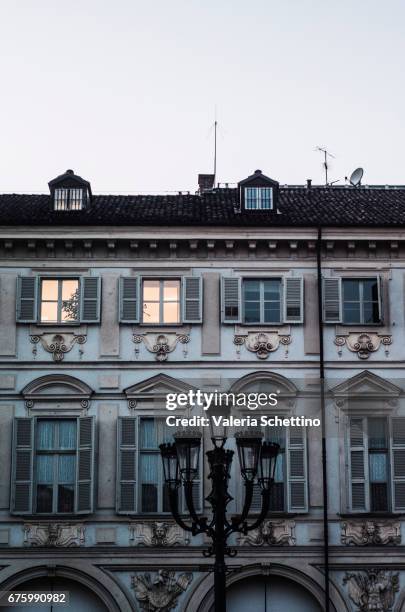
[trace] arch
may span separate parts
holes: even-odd
[[[28,566],[16,573],[11,575],[0,584],[0,590],[14,590],[24,583],[40,578],[49,578],[53,577],[68,579],[78,583],[88,589],[97,596],[110,612],[132,612],[133,608],[122,590],[110,577],[103,573],[99,578],[81,569],[64,565],[49,566],[43,565],[36,566]]]
[[[254,385],[256,383],[267,383],[281,390],[281,396],[286,397],[296,397],[298,390],[294,383],[293,383],[288,379],[280,374],[269,371],[257,371],[252,373],[251,373],[244,376],[233,383],[229,391],[235,393],[243,393],[250,385]]]
[[[64,393],[71,399],[89,399],[93,392],[90,386],[78,379],[69,375],[56,373],[37,378],[26,385],[21,392],[24,398],[32,400],[39,399],[60,399],[61,387]]]

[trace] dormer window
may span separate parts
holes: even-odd
[[[55,188],[54,205],[54,210],[64,211],[73,210],[82,210],[84,207],[84,190],[81,188]]]
[[[248,210],[269,210],[273,208],[273,189],[270,187],[245,187],[245,208]]]
[[[59,212],[76,211],[85,210],[91,201],[92,196],[90,183],[79,176],[75,174],[73,170],[67,170],[64,174],[57,177],[49,182],[49,186],[51,195],[52,209]]]

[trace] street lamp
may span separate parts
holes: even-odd
[[[210,518],[198,516],[194,504],[192,492],[194,479],[197,477],[201,443],[201,433],[197,431],[181,431],[174,434],[175,444],[160,444],[165,481],[168,487],[170,507],[175,520],[180,527],[194,535],[204,533],[212,540],[212,545],[203,552],[204,556],[215,556],[214,575],[215,612],[226,612],[226,574],[225,555],[235,556],[238,552],[227,545],[228,537],[234,533],[246,533],[259,527],[269,511],[271,488],[273,484],[279,445],[271,442],[262,442],[262,433],[259,429],[235,433],[241,473],[245,487],[245,498],[241,515],[227,517],[226,512],[227,505],[233,499],[228,490],[231,466],[234,452],[224,448],[227,437],[223,435],[212,437],[213,448],[206,452],[210,471],[208,476],[212,484],[211,492],[206,499],[212,508],[212,514]],[[262,504],[260,514],[252,524],[246,523],[251,506],[256,478],[261,490]],[[179,491],[182,485],[191,522],[189,526],[179,513]]]

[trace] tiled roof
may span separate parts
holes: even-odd
[[[0,194],[0,225],[83,226],[233,226],[314,226],[320,223],[325,226],[405,226],[405,187],[394,188],[340,187],[286,187],[280,187],[279,202],[279,213],[266,211],[254,211],[238,212],[238,190],[222,188],[200,195],[98,195],[93,197],[90,207],[84,211],[53,212],[49,195]]]

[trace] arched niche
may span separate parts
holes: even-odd
[[[21,391],[26,406],[30,414],[39,414],[43,413],[56,415],[61,412],[65,415],[82,413],[88,409],[93,390],[84,382],[74,377],[67,375],[56,373],[38,378],[27,384]]]
[[[256,412],[264,411],[268,412],[269,407],[274,412],[290,411],[294,407],[298,392],[296,385],[290,380],[283,376],[277,373],[266,371],[256,371],[245,376],[233,382],[228,393],[240,394],[263,393],[269,394],[273,393],[277,395],[278,401],[277,406],[259,407]]]

